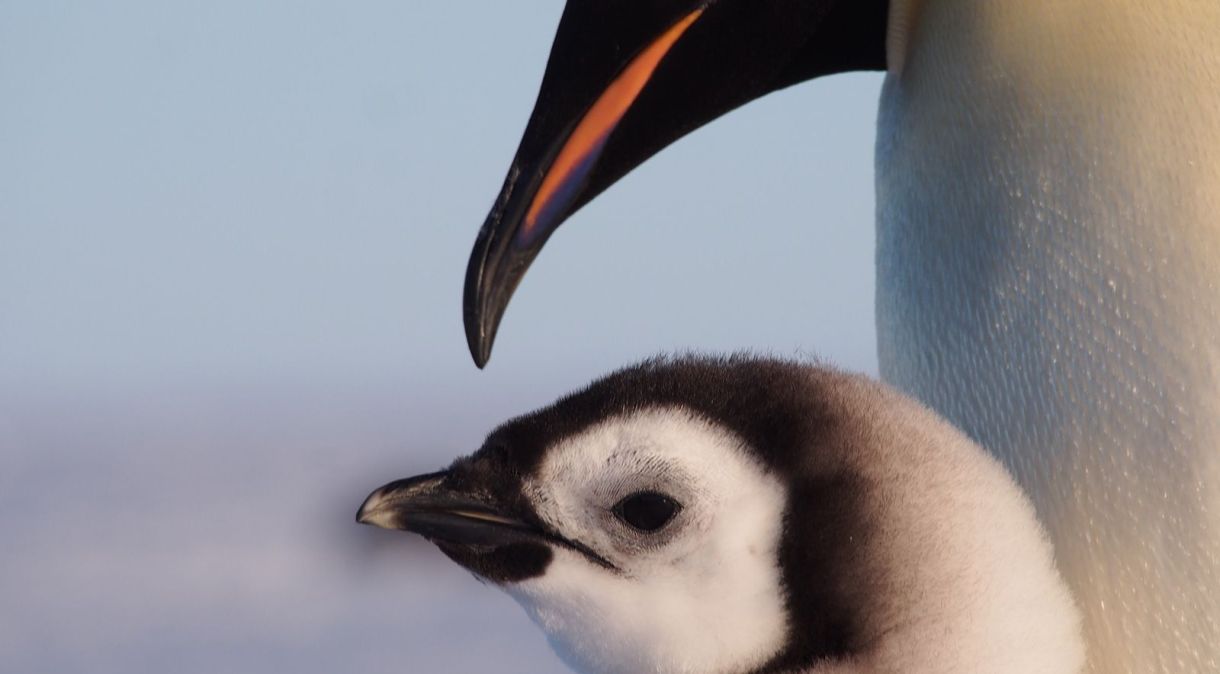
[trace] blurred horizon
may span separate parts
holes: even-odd
[[[0,615],[0,669],[7,671],[202,672],[288,668],[298,671],[567,672],[512,600],[479,583],[415,537],[356,526],[353,512],[370,490],[390,480],[442,466],[477,447],[486,431],[617,368],[658,353],[755,351],[810,358],[875,375],[872,147],[880,74],[840,76],[792,87],[715,121],[652,159],[575,215],[550,242],[515,295],[487,370],[476,370],[465,348],[460,302],[467,258],[530,112],[563,2],[450,4],[191,3],[128,0],[102,5],[51,1],[0,5],[0,291],[0,531],[0,589],[11,608]]]

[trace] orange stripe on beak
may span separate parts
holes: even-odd
[[[588,173],[590,161],[598,154],[606,139],[634,102],[666,54],[689,27],[705,10],[701,7],[686,15],[635,57],[601,95],[577,125],[551,166],[527,212],[521,234],[528,238],[536,226],[541,213],[551,207],[561,193],[571,197],[575,185],[567,184]]]

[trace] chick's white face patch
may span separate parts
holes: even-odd
[[[561,547],[544,575],[504,587],[544,630],[558,654],[580,672],[607,674],[737,672],[763,664],[781,648],[788,634],[777,553],[785,502],[784,486],[750,454],[740,438],[684,409],[670,406],[606,420],[550,448],[536,478],[526,481],[525,493],[542,519],[565,536],[589,547],[618,567],[616,572],[597,565],[581,554]],[[622,498],[643,491],[662,493],[680,504],[677,514],[657,531],[645,532],[624,523],[613,511]]]

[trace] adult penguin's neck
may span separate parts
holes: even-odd
[[[1220,38],[1220,4],[1210,0],[1170,0],[1153,6],[1128,0],[923,0],[904,19],[900,58],[883,90],[877,151],[879,347],[883,377],[937,409],[1003,460],[1030,495],[1054,540],[1058,561],[1083,610],[1093,672],[1203,672],[1220,667]]]

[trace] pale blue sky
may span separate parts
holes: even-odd
[[[8,541],[0,555],[0,595],[20,598],[29,614],[0,617],[0,669],[8,671],[244,671],[294,667],[299,671],[400,671],[409,660],[429,671],[467,671],[484,657],[509,671],[562,671],[518,609],[423,548],[349,523],[368,489],[473,448],[489,427],[614,367],[663,350],[745,348],[818,355],[852,369],[874,372],[872,139],[880,75],[854,75],[798,86],[721,119],[653,159],[578,214],[554,237],[517,292],[487,372],[472,366],[462,334],[460,300],[467,256],[528,116],[563,2],[75,2],[0,0],[0,462],[0,524]]]

